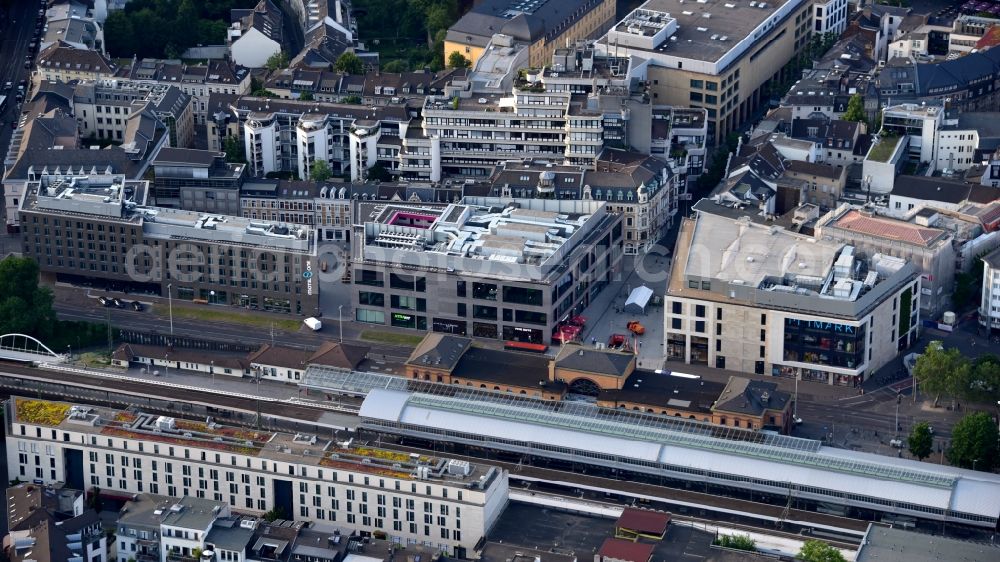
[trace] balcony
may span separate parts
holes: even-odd
[[[185,555],[178,553],[174,553],[172,552],[167,554],[166,559],[169,562],[200,562],[199,558],[189,555]]]

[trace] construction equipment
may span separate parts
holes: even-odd
[[[639,321],[633,320],[628,322],[626,326],[629,331],[636,335],[643,335],[645,332],[645,328]]]

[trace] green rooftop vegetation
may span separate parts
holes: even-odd
[[[874,145],[869,153],[869,159],[880,162],[887,162],[893,153],[900,140],[898,136],[882,133],[877,144]]]

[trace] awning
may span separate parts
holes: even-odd
[[[653,294],[653,290],[643,285],[636,288],[632,291],[627,300],[624,307],[625,312],[630,313],[643,313]]]

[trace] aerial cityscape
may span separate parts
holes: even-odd
[[[2,562],[998,562],[1000,546],[1000,0],[0,0],[0,154],[3,158],[0,246],[0,405],[7,516],[0,519]]]

